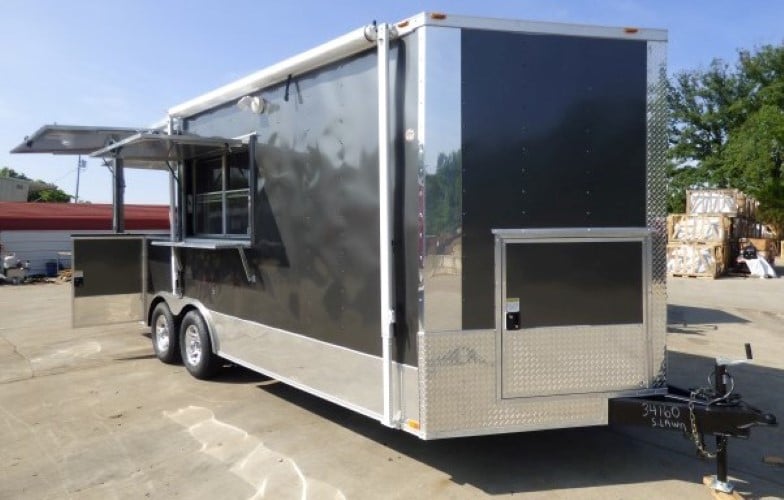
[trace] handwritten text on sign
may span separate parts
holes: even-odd
[[[643,418],[649,421],[652,428],[675,429],[685,430],[685,423],[681,420],[682,410],[677,406],[671,406],[663,404],[648,402],[642,402],[641,406]]]

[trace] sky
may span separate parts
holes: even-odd
[[[144,128],[166,117],[166,109],[374,21],[394,23],[424,10],[475,16],[617,26],[631,26],[666,29],[669,33],[668,73],[707,67],[715,57],[734,63],[738,49],[784,43],[784,2],[773,0],[697,0],[687,1],[665,0],[494,0],[370,1],[364,0],[298,1],[224,0],[217,2],[174,0],[135,0],[129,3],[100,0],[4,0],[0,9],[0,166],[8,166],[31,177],[55,183],[71,195],[75,193],[77,158],[69,156],[8,154],[10,150],[44,124],[123,126]],[[168,203],[168,182],[163,172],[128,170],[126,174],[126,203]],[[96,203],[111,203],[111,175],[99,160],[90,159],[81,174],[79,198]]]

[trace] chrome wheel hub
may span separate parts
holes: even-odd
[[[155,325],[155,341],[159,352],[165,352],[169,349],[170,341],[170,333],[168,324],[164,315],[160,315],[156,320]]]
[[[192,367],[198,364],[202,355],[202,349],[199,332],[197,327],[193,325],[190,325],[186,328],[184,341],[185,343],[185,350],[186,360]]]

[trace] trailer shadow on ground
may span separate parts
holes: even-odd
[[[260,387],[273,383],[277,383],[277,381],[259,373],[231,363],[226,363],[217,373],[212,379],[203,382],[211,383],[228,384],[255,384]]]
[[[709,308],[668,304],[667,307],[667,329],[668,333],[690,334],[695,335],[701,335],[708,331],[713,331],[717,329],[717,324],[744,323],[751,323],[746,319],[722,310]]]
[[[423,441],[404,432],[385,428],[380,423],[283,384],[272,383],[257,386],[266,392],[333,422],[408,457],[445,473],[457,484],[469,484],[490,495],[597,487],[674,480],[698,484],[705,475],[715,474],[714,462],[697,459],[694,445],[679,432],[632,428],[595,427],[427,441]],[[755,496],[778,496],[784,491],[781,469],[761,463],[764,454],[784,454],[784,434],[780,428],[754,429],[751,441],[732,440],[730,444],[730,474],[750,484],[738,484],[740,490],[751,490]],[[738,384],[751,403],[784,417],[784,403],[775,391],[763,389],[784,382],[784,371],[745,365],[738,369]],[[687,386],[701,383],[712,368],[713,359],[672,352],[668,355],[672,379]]]

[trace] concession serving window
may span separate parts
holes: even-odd
[[[179,184],[179,208],[180,232],[170,241],[158,240],[151,243],[155,246],[209,250],[221,250],[234,249],[238,251],[248,282],[253,283],[256,278],[248,263],[245,250],[251,246],[253,235],[253,202],[256,182],[254,165],[255,147],[255,134],[244,140],[216,137],[207,137],[191,134],[167,134],[152,132],[143,132],[128,137],[95,152],[91,156],[110,158],[123,161],[141,168],[167,168]]]
[[[251,206],[250,188],[252,168],[247,151],[220,154],[222,155],[192,160],[188,166],[190,182],[186,186],[186,208],[190,221],[190,233],[196,236],[213,237],[250,238],[251,230],[250,222]]]
[[[252,237],[253,192],[255,185],[255,171],[253,163],[255,136],[250,136],[247,141],[218,137],[205,137],[193,134],[179,134],[173,135],[151,132],[145,132],[132,135],[94,152],[91,156],[121,159],[134,166],[169,169],[176,176],[180,186],[182,226],[178,246],[200,248],[222,248],[226,245],[205,245],[204,241],[230,239],[250,242]]]

